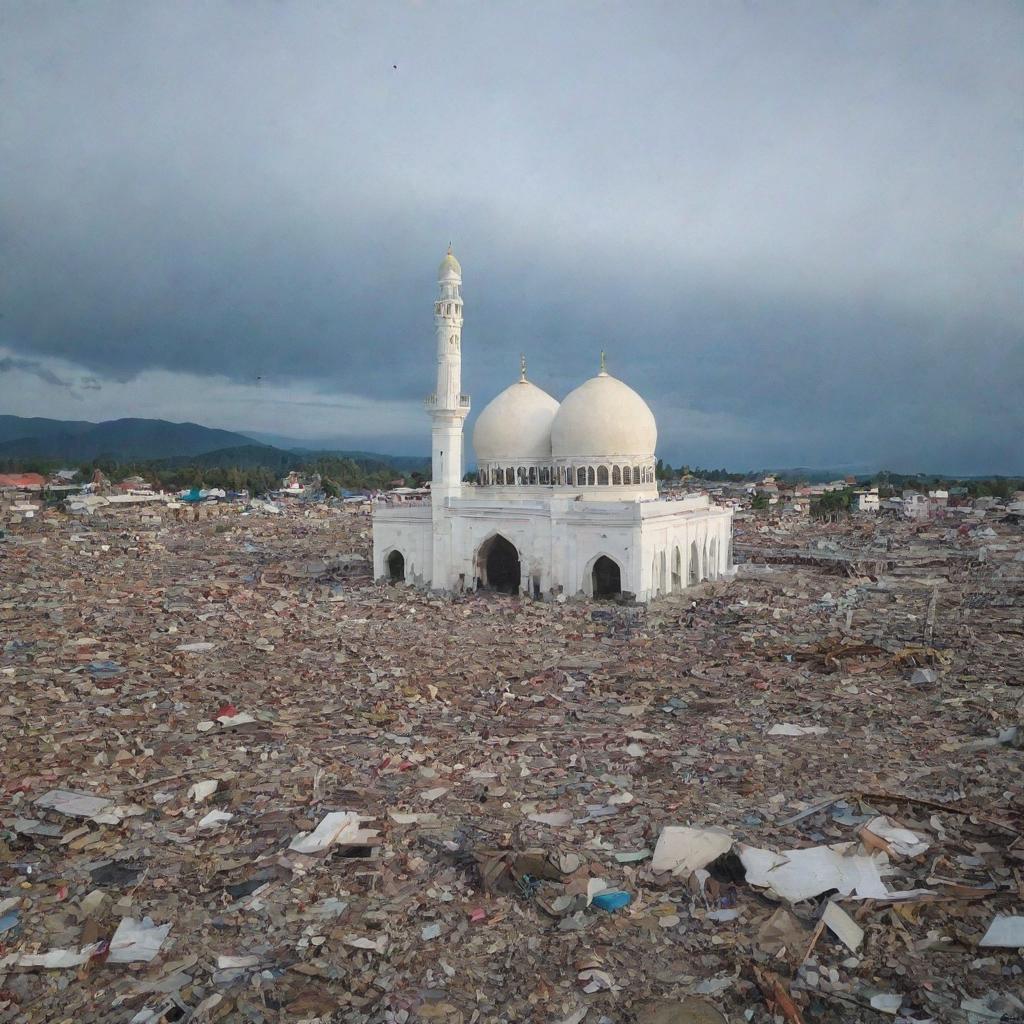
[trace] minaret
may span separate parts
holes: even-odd
[[[434,529],[432,586],[436,589],[451,588],[450,529],[445,512],[447,500],[461,494],[463,467],[463,426],[470,409],[469,396],[461,393],[461,339],[462,323],[461,268],[450,247],[439,268],[439,295],[434,307],[437,354],[437,374],[436,391],[426,399],[426,407],[432,418],[432,501]]]

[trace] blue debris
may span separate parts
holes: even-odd
[[[95,677],[112,677],[120,674],[124,672],[124,668],[113,660],[91,662],[87,667],[89,674]]]
[[[592,905],[609,912],[617,910],[629,905],[632,901],[632,896],[627,892],[620,890],[607,890],[594,896],[592,900]]]

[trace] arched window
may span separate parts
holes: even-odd
[[[576,479],[577,485],[581,486],[586,484],[586,469],[583,467],[578,467],[576,473]]]
[[[608,468],[603,465],[598,467],[597,472],[597,485],[609,485],[609,479]]]
[[[595,471],[593,466],[587,468],[587,485],[595,485],[596,480],[596,476]]]
[[[545,466],[540,468],[540,484],[545,486],[550,484],[550,475],[548,467]]]
[[[516,477],[518,485],[524,485],[526,482],[526,471],[524,466],[518,466],[517,471]]]
[[[620,485],[622,482],[622,475],[620,467],[617,465],[612,468],[612,485]]]
[[[405,562],[403,554],[397,550],[393,550],[388,556],[386,560],[386,565],[389,579],[393,582],[403,582],[405,579]]]
[[[619,566],[611,559],[606,556],[601,556],[596,561],[592,570],[592,591],[595,598],[603,598],[614,597],[621,593],[621,574]]]
[[[476,575],[486,589],[511,594],[519,593],[521,581],[521,568],[517,549],[509,540],[497,533],[487,540],[479,549],[476,556]]]
[[[624,484],[628,485],[632,484],[632,471],[630,466],[624,466],[622,472],[623,476],[622,477]]]
[[[534,485],[537,483],[537,471],[536,467],[530,466],[528,472],[528,480],[529,484]]]
[[[513,467],[507,467],[505,473],[505,485],[513,485],[515,482],[515,476]]]

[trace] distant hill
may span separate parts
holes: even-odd
[[[323,439],[317,440],[292,438],[287,436],[270,433],[250,431],[247,435],[273,447],[302,454],[303,458],[330,457],[351,459],[358,462],[369,461],[379,462],[404,473],[415,471],[422,471],[430,467],[431,459],[429,455],[391,455],[368,451],[347,449],[344,444],[336,439]]]
[[[298,461],[293,453],[266,445],[250,443],[192,455],[178,455],[149,461],[158,469],[175,469],[186,466],[192,466],[203,469],[225,469],[236,468],[243,469],[266,468],[283,475],[296,467]]]
[[[322,458],[350,459],[368,470],[386,467],[402,473],[421,472],[430,469],[432,459],[428,456],[393,456],[384,454],[354,450],[327,450],[294,448],[289,450],[306,461]]]
[[[349,459],[368,472],[389,471],[404,473],[429,470],[430,456],[397,456],[357,450],[326,448],[315,442],[276,445],[265,440],[275,435],[250,436],[191,423],[175,423],[156,419],[128,418],[98,423],[1,415],[0,420],[0,459],[40,459],[53,461],[82,462],[100,458],[122,461],[156,462],[170,468],[188,465],[206,468],[247,468],[266,467],[279,473],[323,458]]]
[[[152,461],[156,468],[174,469],[191,466],[201,469],[224,469],[235,468],[244,469],[267,468],[281,475],[301,467],[308,468],[319,459],[348,459],[367,473],[386,472],[392,473],[399,472],[390,456],[382,455],[366,455],[361,453],[286,450],[266,445],[251,444],[222,449],[193,456],[176,456]]]
[[[87,421],[67,421],[36,417],[23,417],[11,415],[0,415],[0,443],[27,438],[35,438],[59,434],[76,435],[92,429],[98,424]]]
[[[34,458],[75,461],[85,461],[102,457],[120,460],[147,460],[178,456],[191,456],[238,446],[263,447],[260,443],[240,434],[187,422],[179,423],[151,419],[127,418],[93,424],[80,421],[61,421],[3,416],[0,425],[8,437],[0,443],[0,458]]]

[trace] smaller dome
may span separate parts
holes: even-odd
[[[454,256],[450,245],[447,253],[441,262],[438,273],[440,282],[457,279],[461,281],[462,273],[460,264]]]
[[[492,400],[480,413],[473,430],[473,446],[478,462],[514,462],[524,460],[546,460],[551,458],[551,426],[559,407],[557,400],[524,378],[507,388]]]

